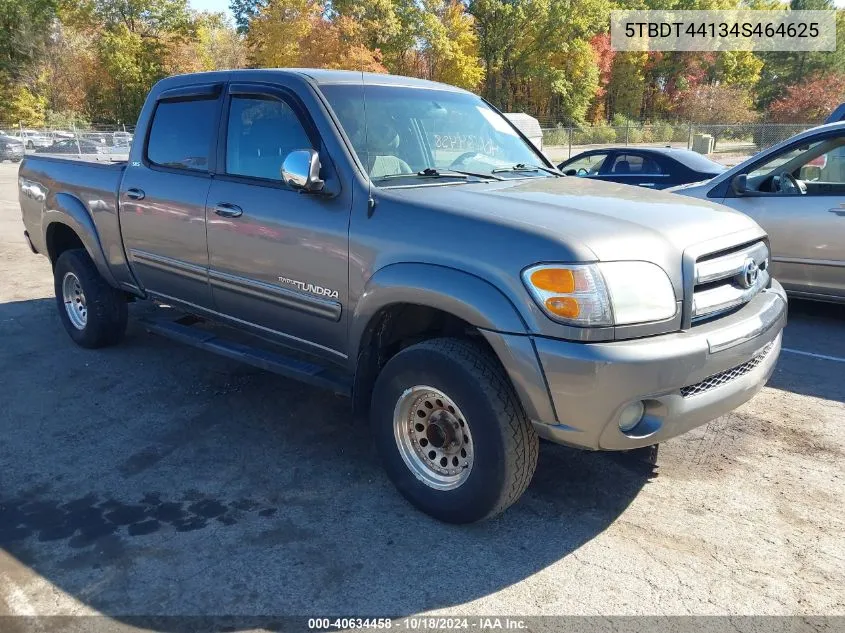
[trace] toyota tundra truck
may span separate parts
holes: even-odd
[[[152,332],[349,396],[354,420],[367,419],[387,475],[414,506],[445,522],[466,523],[494,516],[516,502],[533,477],[540,438],[588,450],[625,451],[653,446],[734,410],[764,386],[778,359],[787,310],[785,291],[770,277],[768,236],[751,218],[709,202],[622,185],[565,177],[496,109],[475,94],[443,84],[397,76],[326,70],[282,69],[216,72],[170,77],[154,85],[141,113],[127,163],[100,164],[58,157],[27,156],[19,171],[19,200],[31,250],[51,259],[59,318],[73,341],[86,349],[118,344],[127,326],[127,302],[152,300],[145,323]]]

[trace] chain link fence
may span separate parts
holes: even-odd
[[[599,124],[593,125],[568,125],[541,119],[544,152],[554,161],[563,161],[585,150],[623,146],[636,147],[670,147],[695,149],[726,165],[736,164],[764,149],[814,126],[810,123],[784,124],[761,123],[739,124],[699,124],[684,122],[628,123],[624,125]],[[0,135],[16,138],[24,144],[26,153],[64,154],[90,157],[99,160],[126,160],[136,126],[123,124],[93,124],[84,126],[50,127],[32,127],[13,122],[0,122]],[[705,140],[700,144],[696,141],[699,136],[710,137],[712,142]]]
[[[561,124],[542,126],[544,151],[553,161],[565,160],[583,151],[622,146],[645,147],[669,147],[693,149],[707,155],[714,160],[730,165],[736,164],[757,153],[816,125],[812,124],[781,124],[761,123],[739,124],[701,124],[685,122],[661,122],[649,124],[631,122],[623,126],[606,124],[573,126]]]
[[[20,123],[0,121],[0,137],[15,139],[24,145],[24,154],[39,153],[58,155],[68,155],[108,161],[117,160],[126,160],[134,136],[135,126],[120,124],[94,124],[83,126],[70,125],[62,127],[26,126]],[[7,158],[14,160],[18,157],[10,153]]]

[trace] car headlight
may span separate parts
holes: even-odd
[[[660,321],[674,317],[677,308],[674,290],[670,280],[664,270],[650,262],[634,261],[630,262],[607,262],[592,264],[544,264],[531,267],[523,271],[523,281],[540,308],[552,319],[559,322],[584,327],[622,325]]]

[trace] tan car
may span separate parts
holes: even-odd
[[[810,299],[841,302],[845,301],[845,121],[813,128],[760,153],[721,175],[708,181],[669,189],[675,193],[719,202],[750,216],[766,230],[770,237],[772,272],[790,294]]]

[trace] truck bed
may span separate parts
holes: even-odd
[[[82,222],[90,221],[95,227],[101,243],[96,245],[103,249],[103,263],[107,262],[119,284],[125,272],[127,280],[129,275],[121,240],[118,213],[118,194],[126,162],[103,162],[67,157],[31,155],[25,158],[19,170],[20,202],[24,225],[34,249],[43,254],[48,255],[49,225],[64,212]],[[100,268],[97,257],[92,255]],[[93,246],[86,244],[89,249]]]

